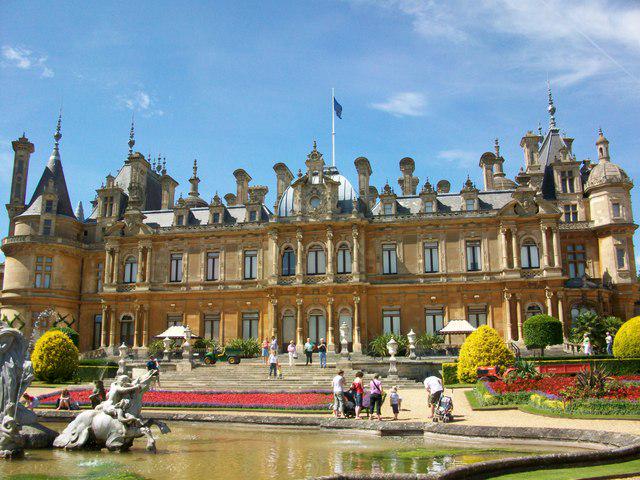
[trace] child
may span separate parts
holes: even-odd
[[[393,386],[390,391],[390,403],[394,416],[393,420],[397,420],[399,411],[401,406],[402,400],[398,393],[398,386]]]
[[[273,373],[273,378],[276,379],[277,377],[277,373],[278,363],[279,365],[277,354],[275,350],[272,350],[268,358],[269,366],[269,379]]]
[[[32,396],[25,392],[23,395],[24,403],[25,407],[29,409],[29,410],[33,410],[34,408],[39,406],[39,399],[36,397]]]

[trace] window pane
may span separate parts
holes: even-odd
[[[318,269],[318,273],[321,274],[325,274],[326,272],[326,259],[324,250],[320,250],[316,253],[318,253],[318,264],[317,262]]]
[[[613,215],[615,217],[620,217],[621,215],[621,210],[620,205],[619,203],[615,203],[612,205]]]
[[[625,266],[625,250],[622,248],[617,248],[616,250],[617,258],[617,262],[618,268],[624,268]]]

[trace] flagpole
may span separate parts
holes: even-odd
[[[335,167],[335,111],[334,113],[335,105],[334,88],[332,88],[331,108],[332,124],[332,166]]]

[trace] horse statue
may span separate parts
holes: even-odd
[[[97,449],[106,448],[111,451],[127,451],[132,445],[135,439],[143,436],[147,438],[147,451],[156,452],[155,439],[152,434],[151,427],[155,424],[163,434],[171,432],[169,428],[162,422],[151,419],[144,419],[141,414],[143,392],[148,390],[151,379],[155,372],[151,371],[132,381],[127,375],[121,375],[117,377],[110,387],[106,400],[97,405],[94,410],[81,412],[54,441],[54,447],[70,450],[86,448],[91,449]]]
[[[19,330],[0,326],[0,458],[9,458],[22,455],[25,446],[46,446],[47,439],[53,432],[38,424],[36,415],[21,404],[20,399],[34,378],[33,369],[30,361],[26,361],[25,358],[29,345],[27,340]],[[42,437],[34,443],[35,437],[40,432]]]

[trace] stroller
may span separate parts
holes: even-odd
[[[440,422],[446,423],[453,420],[452,410],[453,412],[453,405],[452,398],[447,396],[441,395],[434,411],[433,423],[434,422],[442,421]]]
[[[355,417],[355,397],[352,391],[348,390],[343,393],[344,401],[344,413],[345,417],[350,418]]]

